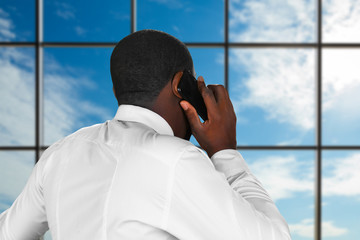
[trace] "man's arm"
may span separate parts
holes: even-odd
[[[250,203],[254,211],[261,215],[257,216],[264,219],[260,222],[264,223],[258,231],[259,236],[257,238],[255,233],[251,239],[291,239],[288,226],[285,220],[281,215],[276,206],[257,178],[252,174],[240,153],[234,150],[223,150],[213,155],[211,159],[216,169],[224,174],[231,187],[241,198]],[[242,217],[240,212],[238,218]]]
[[[40,161],[34,168],[30,177],[25,187],[22,192],[15,201],[12,206],[0,215],[0,239],[13,240],[22,240],[37,239],[45,233],[48,228],[46,217],[45,208],[41,184],[42,180],[42,163]]]
[[[233,239],[237,238],[248,239],[290,239],[289,229],[285,221],[260,183],[251,173],[242,157],[236,150],[236,116],[228,94],[225,88],[220,85],[210,85],[206,87],[203,78],[199,77],[198,86],[207,108],[209,119],[202,124],[193,106],[184,100],[180,103],[188,119],[193,134],[201,146],[207,153],[213,163],[212,165],[205,154],[201,157],[193,151],[187,151],[176,167],[181,184],[178,190],[188,197],[177,202],[176,191],[176,184],[175,182],[174,203],[169,219],[179,206],[185,210],[191,209],[181,221],[191,222],[199,224],[197,233],[206,232],[210,235],[186,236],[191,238],[200,236],[206,239],[219,239],[222,235],[224,239]],[[173,223],[180,222],[178,216],[174,215]],[[182,216],[180,210],[177,215]]]
[[[226,150],[220,151],[213,155],[211,160],[200,150],[194,147],[189,147],[182,155],[175,168],[170,203],[165,213],[166,217],[163,228],[171,234],[180,239],[213,239],[276,240],[290,240],[290,235],[287,225],[271,199],[256,178],[252,175],[240,154],[235,150]]]

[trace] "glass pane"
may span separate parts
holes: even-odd
[[[35,160],[35,155],[33,151],[1,151],[0,154],[0,213],[1,213],[11,206],[23,189],[31,173],[34,166]]]
[[[224,50],[221,48],[188,48],[192,56],[195,70],[196,74],[196,77],[203,76],[206,84],[224,84]],[[192,136],[190,140],[194,145],[199,145],[195,138]]]
[[[0,49],[0,112],[1,116],[0,121],[0,145],[33,145],[35,137],[35,91],[34,68],[34,49],[30,48],[24,48],[4,47]]]
[[[117,109],[117,103],[112,90],[112,83],[110,75],[110,57],[112,50],[111,48],[78,48],[51,48],[44,50],[44,112],[45,119],[44,123],[45,127],[44,135],[45,139],[45,145],[51,144],[61,138],[77,130],[82,127],[88,126],[96,123],[100,123],[113,118]]]
[[[359,186],[360,180],[360,151],[323,151],[323,156],[322,183],[323,187],[322,192],[322,232],[323,240],[337,239],[348,240],[358,239],[360,232],[359,224],[360,220],[360,190]]]
[[[186,42],[215,42],[224,41],[224,1],[214,0],[207,0],[193,1],[187,0],[183,1],[177,0],[168,1],[156,0],[138,0],[137,3],[137,26],[138,30],[147,29],[154,29],[164,31]]]
[[[0,8],[0,41],[35,41],[35,1],[11,0],[13,1],[2,1]]]
[[[360,70],[359,66],[360,58],[360,49],[351,49],[347,50],[341,49],[323,49],[323,100],[322,104],[323,108],[323,129],[322,134],[323,144],[328,145],[360,145],[360,136],[360,110],[359,106],[360,100]]]
[[[315,153],[312,151],[256,151],[244,150],[240,151],[253,174],[257,177],[274,201],[279,210],[287,222],[289,226],[293,240],[306,240],[313,239],[314,233],[314,181]]]
[[[203,75],[206,85],[211,84],[224,84],[224,48],[189,48],[189,50],[193,59],[194,66],[196,74],[196,78]]]
[[[323,37],[323,42],[360,42],[360,1],[346,0],[323,0]]]
[[[107,1],[93,1],[81,0],[73,1],[69,0],[57,1],[50,1],[44,0],[44,37],[45,41],[59,41],[82,42],[93,41],[116,42],[130,33],[130,1],[119,1],[115,0]]]
[[[255,1],[251,0],[246,0],[242,1],[238,0],[230,0],[229,27],[230,34],[229,37],[232,42],[312,42],[316,41],[315,33],[316,25],[316,5],[314,0],[295,1],[281,0],[276,1],[270,0]]]
[[[230,70],[229,74],[230,78],[230,94],[237,116],[237,137],[238,145],[313,145],[315,137],[314,126],[315,121],[314,117],[315,113],[315,81],[314,77],[315,67],[315,54],[314,50],[308,49],[230,49]]]

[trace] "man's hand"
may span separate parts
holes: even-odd
[[[236,116],[227,91],[222,85],[208,85],[207,88],[201,75],[198,79],[198,88],[204,100],[207,110],[208,118],[205,122],[201,122],[195,109],[190,103],[184,100],[179,103],[181,105],[188,119],[192,133],[200,145],[207,153],[209,157],[221,150],[228,149],[236,149]]]

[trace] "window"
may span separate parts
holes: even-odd
[[[311,239],[353,239],[360,235],[358,224],[360,220],[359,188],[360,156],[360,111],[357,105],[360,101],[360,72],[358,65],[360,58],[360,5],[359,1],[323,0],[288,1],[284,0],[226,0],[194,1],[167,0],[91,1],[50,1],[46,0],[26,1],[17,0],[2,4],[0,8],[0,136],[0,213],[9,207],[23,187],[36,160],[49,145],[82,127],[112,119],[118,104],[113,96],[109,65],[110,54],[117,41],[134,31],[149,28],[162,30],[173,35],[186,43],[193,57],[197,75],[203,75],[207,84],[224,84],[228,90],[237,114],[237,134],[238,148],[254,173],[263,183],[289,224],[294,240]]]

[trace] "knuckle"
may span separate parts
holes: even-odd
[[[221,92],[225,94],[226,92],[227,94],[227,91],[225,87],[226,86],[221,85],[218,85],[218,89],[220,93]]]
[[[202,95],[205,97],[207,97],[211,96],[211,91],[209,89],[205,88],[204,88],[202,92]]]
[[[202,81],[198,81],[198,86],[201,88],[206,87],[205,83]]]
[[[222,85],[220,85],[216,84],[218,85],[213,85],[210,87],[213,92],[218,94],[219,95],[224,96],[226,91],[225,87]]]

